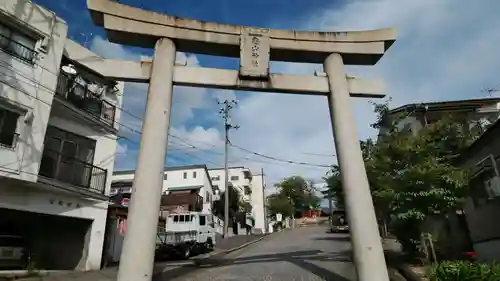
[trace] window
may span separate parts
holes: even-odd
[[[167,173],[164,173],[163,179],[166,180],[168,179],[168,177]]]
[[[202,215],[201,214],[199,218],[200,220],[200,225],[202,226],[206,225],[206,216]]]
[[[174,222],[178,222],[179,220],[179,216],[174,216],[173,219]]]
[[[39,174],[46,177],[56,179],[60,181],[102,192],[104,190],[105,180],[106,170],[93,165],[96,140],[91,139],[68,132],[52,126],[48,126],[45,138],[42,158],[40,166]]]
[[[500,196],[500,178],[496,176],[484,181],[484,186],[489,198],[494,198]]]
[[[244,186],[244,191],[245,195],[251,195],[252,191],[250,187],[248,186]]]
[[[235,181],[239,180],[239,177],[237,176],[232,176],[231,175],[230,180]]]
[[[36,42],[36,40],[19,31],[0,23],[0,49],[7,53],[18,58],[29,62],[33,62],[36,52],[34,51]]]
[[[184,172],[183,175],[183,179],[187,179],[187,172]]]
[[[60,155],[62,159],[66,161],[75,160],[90,164],[93,163],[96,140],[91,139],[68,132],[53,126],[48,126],[45,139],[44,150],[55,152]]]
[[[205,203],[210,203],[210,194],[207,190],[205,193]]]
[[[213,185],[213,189],[216,190],[220,189],[219,188],[218,185]]]
[[[211,178],[213,182],[214,181],[219,181],[220,180],[220,176],[215,176]]]
[[[20,114],[0,107],[0,145],[13,148],[16,144],[18,134],[16,132],[17,124]]]
[[[196,178],[197,174],[196,171],[193,171],[193,178]]]

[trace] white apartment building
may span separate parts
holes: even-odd
[[[2,235],[15,236],[29,255],[32,268],[52,270],[95,270],[100,268],[108,204],[108,197],[113,169],[119,118],[119,113],[115,108],[120,107],[124,84],[111,81],[74,61],[75,57],[98,56],[67,38],[68,25],[51,11],[26,0],[2,0],[0,6],[0,231]]]
[[[164,171],[164,178],[162,191],[162,195],[166,195],[183,192],[188,192],[195,193],[202,197],[203,203],[202,211],[205,212],[211,213],[213,201],[216,197],[214,188],[211,181],[206,165],[192,165],[188,166],[166,167]],[[133,169],[128,171],[115,171],[113,175],[111,195],[131,193],[131,190],[135,172]]]
[[[247,202],[252,206],[252,216],[255,220],[254,231],[265,233],[267,228],[267,222],[265,198],[266,198],[265,189],[266,185],[263,171],[259,171],[259,173],[252,174],[250,169],[243,167],[228,167],[228,180],[238,191],[242,199]],[[225,172],[224,168],[219,168],[215,169],[209,169],[209,173],[214,187],[222,192],[225,190],[224,182],[225,178]]]
[[[237,189],[242,199],[250,203],[250,198],[252,191],[251,185],[252,181],[252,173],[249,168],[241,167],[229,167],[228,169],[229,173],[228,178],[229,182]],[[225,191],[224,181],[225,179],[225,172],[224,168],[218,168],[214,169],[209,169],[209,173],[213,184],[221,192]]]

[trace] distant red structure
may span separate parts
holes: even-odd
[[[307,211],[303,211],[302,213],[302,217],[311,218],[320,217],[321,215],[321,210],[311,210]]]

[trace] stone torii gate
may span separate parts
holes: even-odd
[[[395,40],[395,29],[348,32],[310,32],[244,27],[185,19],[148,11],[107,0],[86,0],[94,23],[105,28],[109,41],[125,45],[154,48],[153,60],[138,62],[80,58],[79,62],[100,71],[102,75],[118,80],[149,83],[146,109],[133,188],[133,198],[129,211],[129,223],[123,247],[118,277],[118,281],[151,281],[154,262],[156,228],[159,210],[164,166],[171,109],[173,85],[194,86],[225,89],[317,95],[327,96],[329,105],[336,150],[345,194],[346,210],[349,217],[355,264],[358,280],[365,281],[389,281],[371,195],[356,130],[354,115],[351,108],[350,97],[384,97],[382,85],[371,81],[347,76],[344,65],[375,65]],[[232,70],[179,66],[175,64],[176,51],[240,58],[240,70]],[[309,76],[273,74],[268,71],[270,60],[292,62],[323,63],[326,75]]]

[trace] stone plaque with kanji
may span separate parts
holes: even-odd
[[[243,30],[240,39],[240,76],[252,78],[267,78],[269,74],[270,46],[268,33],[268,29],[252,29],[248,28]]]

